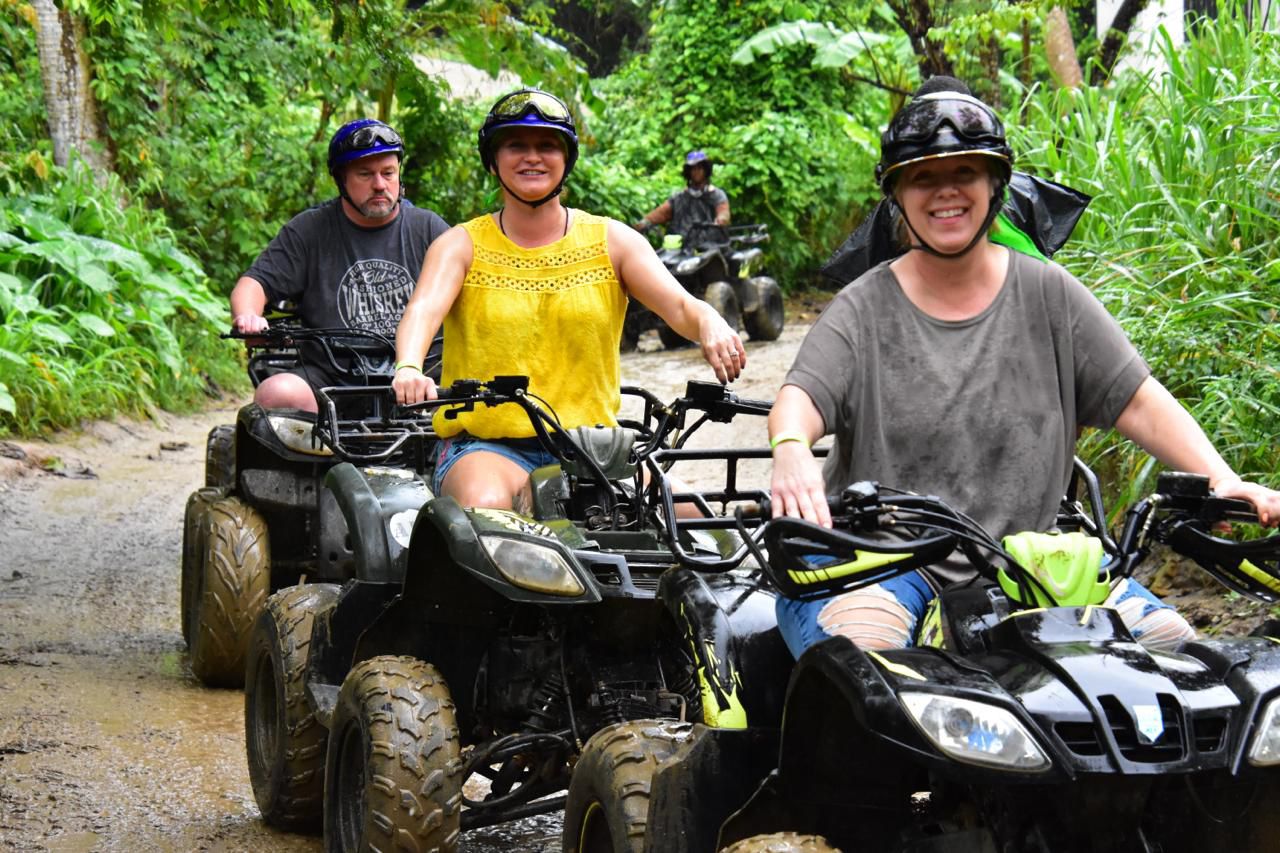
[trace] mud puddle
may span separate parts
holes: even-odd
[[[169,417],[165,423],[94,424],[86,434],[51,442],[9,442],[0,456],[0,850],[81,853],[96,851],[183,853],[190,851],[319,851],[320,839],[272,831],[262,823],[252,795],[244,754],[242,692],[204,689],[190,674],[180,633],[178,596],[182,514],[188,493],[203,483],[204,441],[210,426],[234,421],[235,405],[228,404],[193,417]],[[640,385],[667,401],[682,393],[688,378],[714,379],[696,348],[628,354],[623,360],[624,383]],[[560,850],[560,815],[552,814],[465,834],[464,853],[553,853]],[[742,397],[772,399],[805,329],[794,323],[776,343],[749,343],[746,375],[733,386]],[[764,418],[740,418],[733,425],[707,424],[694,446],[764,446],[766,437]],[[768,476],[763,462],[752,470],[751,479]]]

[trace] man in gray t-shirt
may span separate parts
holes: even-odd
[[[671,195],[668,199],[644,216],[634,227],[642,232],[656,224],[669,223],[668,232],[693,239],[698,239],[698,226],[714,225],[722,228],[728,226],[731,218],[728,199],[724,191],[709,182],[714,165],[703,151],[692,151],[687,156],[682,170],[687,187]]]
[[[350,328],[379,333],[394,341],[396,328],[420,272],[428,245],[449,227],[435,212],[415,207],[401,196],[400,173],[403,143],[393,129],[380,122],[366,118],[346,124],[336,132],[329,145],[329,168],[341,195],[301,213],[288,222],[241,277],[230,295],[234,330],[250,335],[268,328],[263,313],[268,303],[294,301],[303,324],[310,328]],[[313,388],[342,383],[313,359],[292,370],[269,377],[255,391],[255,401],[265,407],[317,410]]]

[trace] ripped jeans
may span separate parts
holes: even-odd
[[[780,596],[775,605],[780,631],[790,651],[797,659],[806,648],[832,636],[846,636],[861,648],[871,650],[909,647],[914,644],[916,629],[936,593],[920,572],[912,572],[866,588],[813,601],[801,601]],[[1117,610],[1123,622],[1137,641],[1151,649],[1172,649],[1196,637],[1194,629],[1172,606],[1162,602],[1141,584],[1131,578],[1125,578],[1112,591],[1103,605]]]

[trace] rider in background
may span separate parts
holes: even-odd
[[[434,211],[415,207],[403,197],[399,173],[405,150],[400,134],[381,121],[365,118],[346,123],[332,136],[328,149],[328,168],[340,195],[291,218],[237,282],[230,296],[233,331],[251,335],[270,326],[263,315],[268,304],[289,300],[295,302],[303,325],[309,328],[350,328],[376,332],[391,339],[420,271],[428,246],[449,227]],[[265,407],[317,411],[313,389],[340,384],[342,380],[312,360],[296,368],[268,377],[257,386],[254,401]]]
[[[683,176],[687,185],[644,216],[634,227],[643,233],[653,225],[669,222],[668,233],[688,236],[693,226],[711,224],[722,227],[729,226],[731,217],[728,199],[724,191],[710,183],[713,165],[708,156],[701,150],[687,153],[683,167]]]
[[[940,497],[996,535],[1052,529],[1071,471],[1079,427],[1115,428],[1171,469],[1207,475],[1216,494],[1253,502],[1264,525],[1280,522],[1280,493],[1242,480],[1219,455],[1194,419],[1155,378],[1115,320],[1088,289],[1058,265],[1007,249],[986,239],[1012,171],[1012,156],[999,117],[953,78],[935,77],[895,116],[883,136],[876,174],[883,193],[896,207],[905,254],[872,268],[841,291],[806,336],[768,419],[773,457],[772,491],[774,512],[832,525],[826,498],[854,481],[874,481]],[[866,650],[910,646],[926,606],[944,585],[974,576],[967,563],[946,563],[812,603],[779,598],[779,625],[794,655],[827,636],[844,635]],[[1125,579],[1108,598],[1136,639],[1150,647],[1171,648],[1195,636],[1186,620],[1132,579]],[[809,447],[825,434],[835,438],[823,469]]]
[[[444,353],[442,385],[464,378],[485,379],[500,375],[528,375],[530,394],[548,403],[566,430],[580,426],[615,426],[621,401],[619,344],[628,298],[638,299],[681,335],[700,344],[703,355],[721,383],[734,380],[746,363],[743,342],[711,306],[693,297],[673,279],[646,240],[624,224],[563,205],[559,195],[580,153],[575,124],[566,103],[543,91],[523,88],[496,101],[480,128],[478,148],[482,164],[499,182],[504,206],[451,229],[432,246],[397,333],[397,368],[393,384],[402,405],[437,398],[436,384],[420,370],[428,343],[442,323],[449,343]],[[433,483],[435,493],[453,496],[462,506],[530,510],[529,472],[554,460],[543,448],[519,406],[480,407],[449,420],[438,411],[433,426],[442,440]]]

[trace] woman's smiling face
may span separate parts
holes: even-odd
[[[552,129],[531,127],[504,130],[496,148],[495,167],[499,177],[508,189],[523,199],[530,200],[544,197],[558,186],[564,174],[566,162],[565,143],[560,133]]]
[[[938,251],[944,253],[959,252],[969,244],[986,221],[991,202],[992,180],[986,157],[979,155],[959,155],[917,162],[904,167],[895,184],[894,195],[916,236]]]

